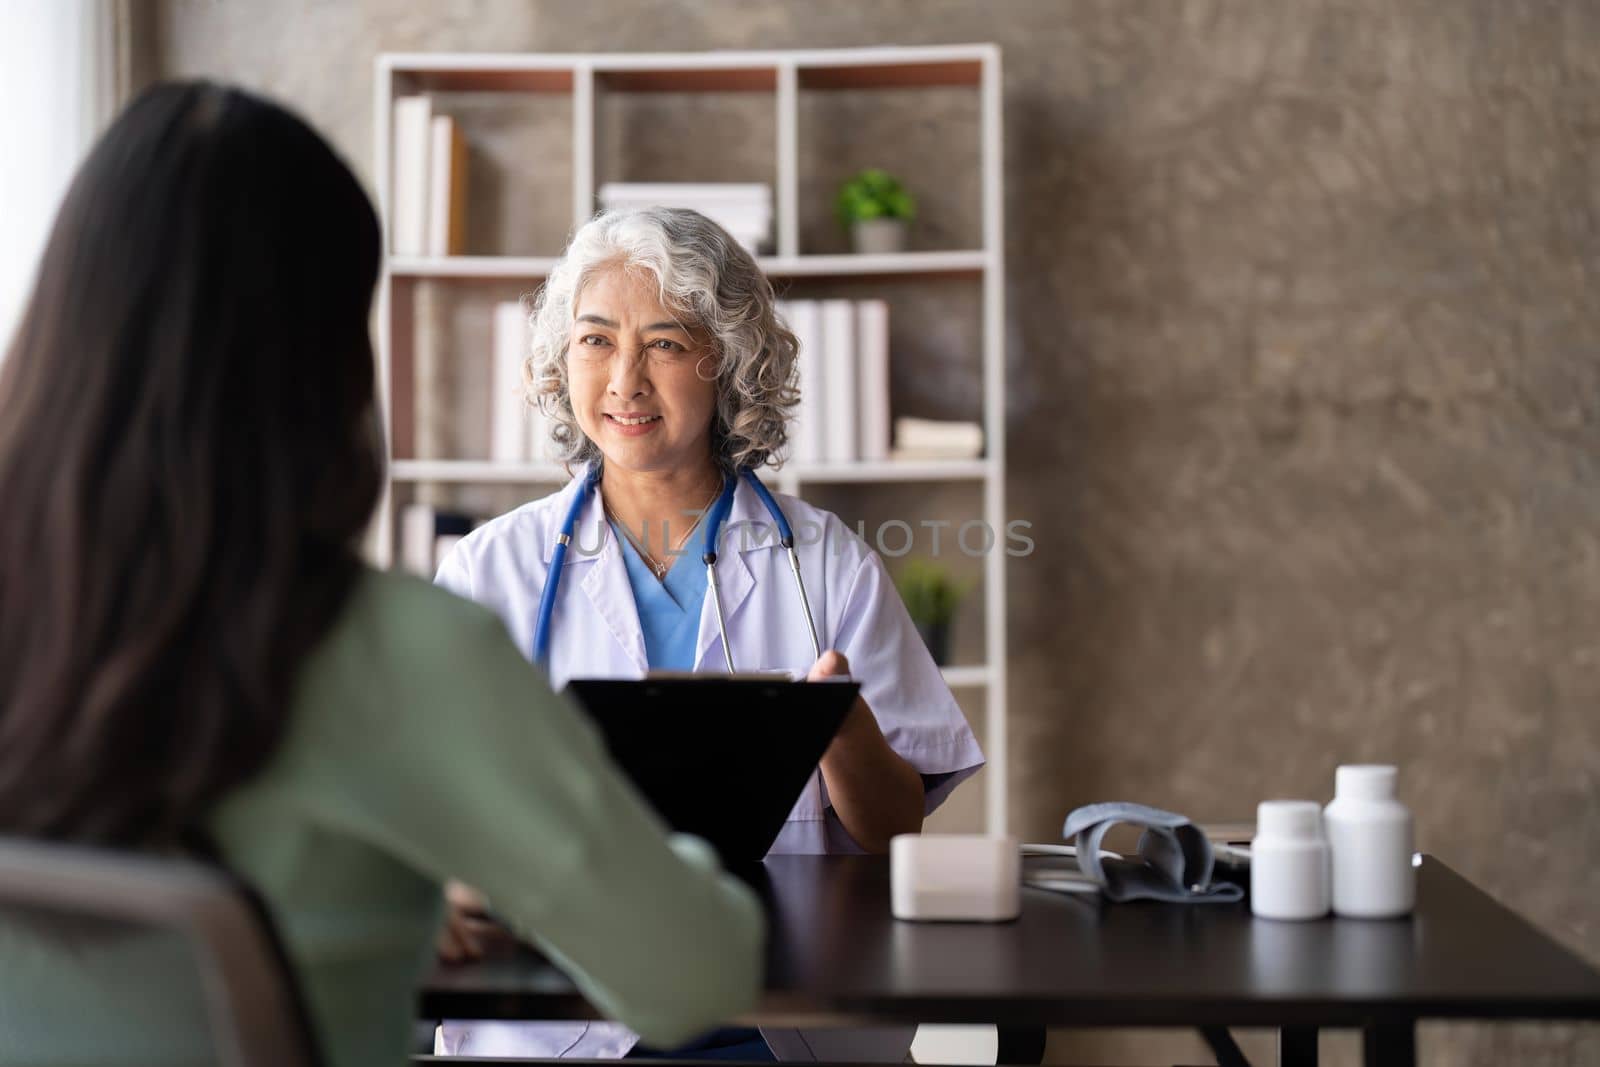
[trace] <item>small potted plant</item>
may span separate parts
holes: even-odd
[[[968,591],[968,585],[959,582],[943,567],[927,561],[911,560],[901,570],[895,583],[911,618],[937,664],[946,665],[949,659],[949,636],[951,622],[960,603]]]
[[[905,249],[907,226],[916,215],[916,201],[898,180],[883,170],[874,168],[862,171],[841,187],[836,200],[836,211],[841,227],[851,234],[855,252],[863,254],[880,254],[900,252]]]

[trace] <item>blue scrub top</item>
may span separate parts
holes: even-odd
[[[619,544],[636,605],[646,648],[649,669],[690,671],[694,667],[702,608],[707,586],[705,567],[695,552],[687,549],[674,560],[664,579],[658,579],[630,541],[612,525],[612,531]],[[691,535],[689,548],[699,543],[697,536]]]

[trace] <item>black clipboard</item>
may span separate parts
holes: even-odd
[[[726,866],[759,863],[773,844],[813,770],[854,703],[860,685],[850,681],[795,682],[778,678],[698,675],[635,680],[570,679],[567,689],[602,732],[611,756],[673,830],[699,835],[715,847]]]

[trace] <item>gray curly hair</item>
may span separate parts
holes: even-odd
[[[561,459],[571,464],[598,461],[601,452],[580,428],[572,408],[566,359],[578,295],[595,273],[620,266],[652,276],[664,305],[710,335],[718,397],[711,435],[714,458],[728,471],[779,464],[790,415],[799,399],[796,363],[798,340],[776,314],[773,288],[750,254],[717,224],[693,210],[656,207],[602,212],[578,229],[532,303],[532,351],[523,368],[526,396],[548,416]]]

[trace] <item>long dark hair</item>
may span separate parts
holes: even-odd
[[[96,145],[71,184],[43,256],[36,284],[0,374],[0,831],[121,845],[152,845],[178,840],[228,790],[261,769],[285,733],[298,666],[335,621],[361,569],[354,545],[374,506],[381,480],[368,317],[381,243],[372,207],[348,168],[307,124],[276,105],[233,88],[190,82],[157,85],[133,101]]]

